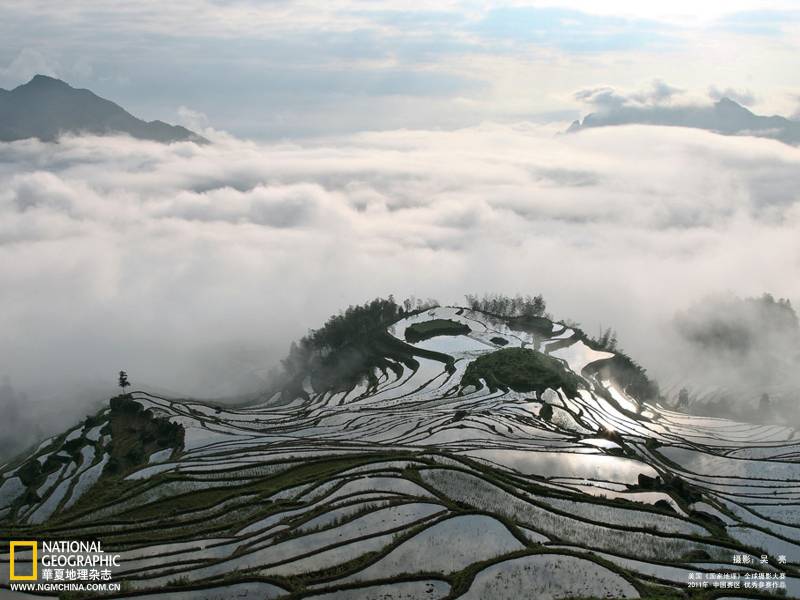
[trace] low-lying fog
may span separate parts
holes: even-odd
[[[557,127],[487,125],[454,131],[395,131],[271,145],[242,141],[214,131],[204,131],[215,143],[162,145],[125,139],[67,137],[52,145],[32,140],[0,145],[0,332],[3,351],[0,392],[4,413],[0,438],[18,446],[44,431],[64,428],[115,392],[116,372],[126,369],[134,385],[180,395],[215,397],[256,392],[292,340],[344,307],[381,295],[431,297],[457,304],[467,292],[543,293],[553,316],[579,321],[591,335],[613,326],[623,347],[674,395],[686,379],[694,397],[704,390],[753,384],[740,401],[757,403],[761,387],[788,389],[787,373],[797,372],[797,327],[761,333],[761,310],[731,297],[759,297],[765,292],[792,299],[799,298],[800,149],[764,139],[723,137],[697,130],[630,126],[559,135]],[[703,328],[723,314],[747,325],[726,335],[750,335],[742,351],[708,340]]]

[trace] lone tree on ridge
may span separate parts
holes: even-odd
[[[125,394],[125,388],[130,386],[128,379],[127,373],[124,371],[119,371],[119,377],[118,384],[122,389],[123,394]]]

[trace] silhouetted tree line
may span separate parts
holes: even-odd
[[[597,346],[597,349],[613,352],[616,351],[618,341],[616,332],[613,329],[609,328],[601,333],[599,337],[592,339]]]
[[[766,320],[777,329],[786,328],[796,330],[800,329],[800,323],[791,302],[788,298],[778,298],[777,300],[769,293],[765,293],[759,298],[748,298],[744,301],[756,306],[760,306],[761,310],[772,318]]]
[[[640,400],[653,400],[659,398],[660,392],[658,384],[647,376],[647,370],[618,347],[617,333],[612,329],[607,327],[597,338],[588,337],[578,326],[573,326],[584,338],[584,342],[594,350],[612,352],[616,354],[604,364],[609,368],[610,373],[621,387],[630,395]]]
[[[681,334],[692,343],[715,352],[733,352],[744,354],[754,350],[759,351],[759,345],[764,343],[768,336],[773,335],[783,337],[800,334],[800,322],[789,300],[780,298],[776,300],[771,294],[766,293],[761,296],[742,299],[734,298],[708,306],[702,305],[680,317],[678,321],[678,327]]]
[[[541,294],[534,296],[527,295],[525,296],[517,295],[513,297],[500,294],[484,294],[482,298],[468,293],[465,297],[468,307],[473,310],[485,312],[504,317],[540,317],[544,315],[546,308],[545,300]]]
[[[382,331],[407,314],[426,310],[439,305],[435,299],[422,300],[411,297],[398,304],[391,294],[387,299],[377,298],[362,305],[349,306],[346,310],[329,318],[321,328],[312,330],[297,342],[292,343],[287,357],[281,362],[286,374],[293,376],[305,373],[308,368],[316,363],[334,362],[336,354],[346,347],[361,343],[376,331]]]
[[[615,379],[623,389],[627,393],[637,399],[642,401],[659,399],[660,395],[660,390],[658,384],[647,376],[647,370],[623,352],[616,350],[616,354],[610,361],[611,370]]]

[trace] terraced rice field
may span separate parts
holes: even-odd
[[[0,481],[0,517],[7,539],[98,539],[123,557],[120,575],[128,591],[170,590],[168,598],[461,598],[465,599],[685,597],[689,572],[747,571],[732,564],[733,554],[751,556],[753,570],[785,573],[786,597],[800,597],[800,437],[795,429],[689,416],[636,400],[605,376],[600,366],[613,354],[591,350],[566,327],[554,323],[550,334],[516,330],[481,313],[458,308],[438,308],[400,320],[389,332],[413,354],[416,346],[405,341],[407,327],[436,319],[463,324],[470,332],[420,340],[415,367],[387,358],[388,367],[347,392],[308,388],[295,398],[266,398],[254,405],[231,408],[133,393],[130,397],[153,415],[184,426],[181,446],[149,451],[136,469],[117,477],[107,475],[113,437],[104,426],[111,413],[42,443],[30,454],[4,467]],[[550,355],[567,375],[581,380],[577,395],[550,388],[541,393],[461,383],[468,364],[502,348],[529,348]],[[727,596],[775,597],[765,590],[727,591]],[[31,477],[31,460],[42,466],[42,473]]]

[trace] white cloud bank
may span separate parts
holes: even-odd
[[[79,386],[105,386],[99,396],[112,394],[116,371],[125,368],[134,382],[207,397],[255,389],[292,340],[348,304],[391,293],[459,302],[464,292],[543,293],[557,317],[577,319],[593,334],[600,325],[617,327],[623,346],[654,373],[670,375],[669,340],[663,325],[679,309],[707,294],[729,290],[744,295],[772,294],[799,299],[800,150],[767,140],[723,137],[697,130],[637,127],[606,128],[569,136],[523,124],[515,126],[488,125],[455,131],[399,131],[356,135],[295,145],[260,145],[223,136],[204,148],[189,143],[166,146],[122,138],[66,138],[54,145],[28,140],[0,146],[0,343],[5,350],[2,371],[18,391],[56,403]]]

